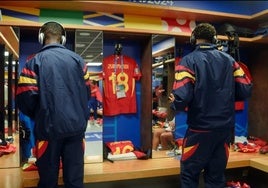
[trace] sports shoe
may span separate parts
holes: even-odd
[[[262,147],[263,146],[267,145],[267,141],[264,140],[260,138],[252,136],[249,136],[248,139],[249,143],[253,143]]]
[[[250,186],[248,184],[244,183],[243,184],[238,181],[239,182],[229,181],[231,182],[227,182],[227,187],[224,188],[250,188]]]
[[[240,182],[239,182],[229,181],[231,182],[227,182],[227,187],[225,188],[241,188],[241,186]]]
[[[261,147],[259,151],[261,154],[265,154],[268,153],[268,145]]]

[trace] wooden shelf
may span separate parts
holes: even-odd
[[[211,11],[196,9],[154,5],[119,1],[0,1],[0,7],[18,7],[38,9],[52,9],[78,11],[83,11],[102,12],[114,14],[138,15],[152,17],[157,17],[176,18],[199,21],[205,21],[213,23],[233,23],[234,25],[249,26],[255,28],[260,24],[268,21],[268,9],[252,15],[245,15]],[[113,31],[125,33],[127,32],[134,33],[161,34],[167,34],[167,31],[144,30],[120,28],[112,28],[101,26],[72,25],[71,25],[65,24],[64,27],[74,29],[85,29],[109,31]],[[268,39],[262,36],[258,36],[253,38],[246,38],[240,37],[240,42],[246,45],[250,43],[264,44],[268,44]],[[42,23],[16,22],[3,22],[2,20],[1,25],[10,25],[23,26],[40,27]],[[181,42],[188,42],[190,35],[189,33],[168,32],[168,34],[177,37],[179,37]],[[219,38],[224,38],[224,36],[219,36]]]
[[[38,9],[38,8],[47,9],[69,10],[76,11],[85,11],[102,12],[116,14],[128,14],[149,16],[160,17],[175,18],[196,20],[214,22],[236,22],[245,24],[257,24],[263,21],[267,21],[268,15],[268,9],[252,15],[245,15],[228,13],[196,9],[177,7],[165,6],[146,4],[128,2],[116,1],[1,1],[0,6],[5,6],[24,7]]]
[[[268,44],[268,36],[257,36],[253,38],[252,38],[251,42],[255,43],[264,44]]]
[[[14,145],[16,148],[16,152],[5,155],[3,155],[0,159],[0,169],[12,168],[16,168],[20,167],[20,150],[19,139],[19,135],[17,133],[13,133],[14,137],[13,136],[14,140]]]
[[[23,7],[34,8],[53,9],[79,11],[85,11],[102,12],[116,14],[128,14],[149,16],[186,19],[205,21],[215,22],[219,22],[226,21],[231,22],[235,21],[241,23],[245,23],[258,21],[267,20],[268,13],[266,10],[255,14],[250,16],[248,15],[244,15],[228,13],[196,9],[177,7],[165,6],[146,4],[128,2],[116,1],[1,1],[0,6],[8,6]]]
[[[156,63],[152,64],[152,69],[156,68],[167,63],[170,63],[175,62],[175,58],[171,58],[173,59],[170,59]]]
[[[170,46],[172,47],[168,47],[164,49],[164,48],[158,51],[153,52],[152,56],[153,54],[153,57],[156,57],[160,56],[170,53],[172,53],[173,55],[174,51],[174,46]]]
[[[117,161],[113,163],[105,161],[103,163],[85,164],[84,183],[103,182],[113,181],[120,180],[126,180],[142,178],[156,177],[174,175],[178,175],[180,172],[180,165],[179,160],[172,157],[165,157],[159,158],[160,157],[147,160],[135,160]],[[256,153],[248,153],[234,152],[230,152],[229,160],[227,165],[227,169],[238,168],[243,167],[247,167],[251,166],[252,162],[250,161],[255,161],[262,164],[268,159],[267,155]],[[37,185],[38,179],[38,173],[35,171],[30,171],[28,172],[23,172],[22,179],[23,187],[33,187]],[[267,169],[266,167],[259,168],[256,163],[255,168],[266,171]],[[60,175],[59,184],[63,184],[62,177],[62,172]],[[163,151],[164,153],[167,151]]]
[[[8,49],[11,54],[12,52],[14,56],[17,60],[19,56],[19,40],[13,30],[12,27],[2,26],[0,24],[0,44],[5,44],[7,49]]]
[[[268,160],[264,158],[254,158],[256,159],[252,159],[250,162],[250,166],[265,172],[268,173]]]

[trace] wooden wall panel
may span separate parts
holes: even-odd
[[[268,76],[268,48],[264,49],[256,49],[255,52],[252,52],[252,56],[254,55],[254,57],[252,57],[251,64],[250,68],[253,78],[253,89],[252,96],[249,100],[249,135],[260,137],[266,140],[268,140],[268,80],[267,82]]]
[[[142,74],[141,81],[141,134],[141,149],[146,152],[152,148],[152,84],[151,86],[152,80],[152,43],[151,36],[147,36],[143,41],[142,46],[143,46],[142,53],[141,62],[142,60],[141,70]]]

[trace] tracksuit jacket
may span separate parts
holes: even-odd
[[[78,55],[70,50],[66,49],[63,45],[57,44],[51,44],[45,46],[27,62],[22,70],[19,79],[16,100],[19,110],[33,119],[35,123],[35,135],[37,140],[47,140],[52,137],[59,138],[76,135],[82,133],[86,130],[87,122],[89,115],[89,110],[87,105],[89,98],[89,89],[85,83],[88,78],[87,69],[82,58]],[[80,74],[72,74],[73,70],[77,71]],[[65,61],[61,61],[62,57],[64,57]],[[42,78],[38,76],[42,74]]]
[[[196,46],[195,50],[181,59],[175,70],[175,80],[172,91],[176,98],[172,108],[179,110],[183,110],[188,106],[188,116],[187,123],[191,129],[204,130],[224,129],[233,127],[235,123],[235,101],[244,100],[251,95],[252,82],[239,65],[230,55],[217,49],[215,44],[202,44]]]

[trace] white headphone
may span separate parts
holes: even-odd
[[[43,27],[47,25],[49,23],[54,23],[58,24],[61,28],[62,29],[61,44],[64,45],[65,45],[66,41],[66,32],[62,25],[57,22],[53,21],[50,21],[43,24],[43,25],[39,30],[38,39],[39,43],[43,45],[44,43],[45,34],[42,32]]]

